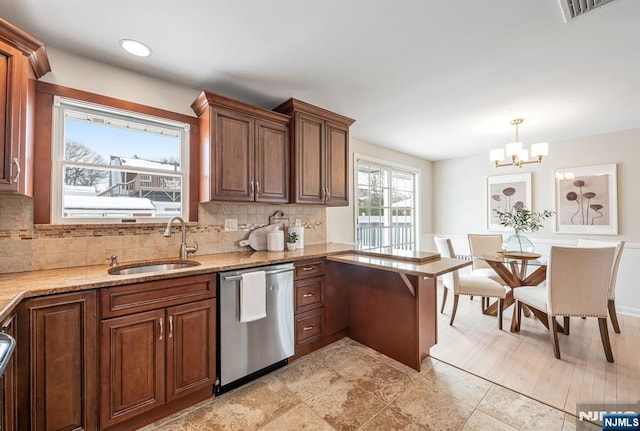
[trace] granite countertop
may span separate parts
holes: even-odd
[[[0,274],[0,320],[5,319],[19,303],[24,298],[113,286],[194,275],[279,263],[326,256],[352,251],[353,245],[328,243],[326,244],[306,245],[302,250],[275,252],[261,251],[228,253],[205,255],[191,255],[188,260],[200,262],[200,265],[191,267],[161,272],[154,272],[126,275],[111,275],[107,273],[109,264],[16,273]],[[131,262],[122,262],[123,266]]]
[[[200,262],[200,265],[175,270],[123,275],[108,275],[109,264],[17,273],[0,274],[0,320],[5,319],[19,303],[24,298],[77,291],[193,275],[206,274],[229,270],[295,261],[304,259],[326,257],[333,261],[428,277],[434,277],[470,265],[471,261],[441,258],[424,261],[406,260],[400,257],[383,254],[377,256],[370,252],[365,255],[355,252],[353,246],[346,244],[329,243],[308,245],[302,250],[276,252],[260,251],[227,253],[206,255],[191,255],[188,260]],[[132,262],[121,262],[123,267]]]
[[[348,253],[330,256],[327,259],[332,261],[368,267],[383,270],[433,278],[452,271],[463,268],[472,264],[471,260],[463,260],[448,258],[441,258],[429,260],[424,262],[405,260],[383,256],[362,255],[356,252]]]

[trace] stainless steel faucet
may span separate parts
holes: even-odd
[[[180,259],[187,259],[189,253],[195,253],[198,249],[198,242],[194,241],[195,246],[188,246],[186,242],[186,227],[185,222],[183,218],[178,216],[173,216],[169,221],[163,234],[166,238],[171,236],[171,229],[172,225],[175,220],[179,221],[181,225],[181,230],[182,236],[180,250]]]

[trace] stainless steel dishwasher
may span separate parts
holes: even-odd
[[[294,311],[293,264],[289,263],[219,273],[217,297],[218,311],[217,380],[214,390],[216,394],[222,393],[287,364],[288,358],[294,354]],[[244,323],[240,321],[240,283],[243,274],[257,271],[264,271],[266,283],[266,317],[253,321]]]

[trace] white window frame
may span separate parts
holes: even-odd
[[[358,162],[373,164],[380,167],[413,174],[414,176],[414,207],[412,212],[414,220],[414,251],[420,250],[420,183],[420,169],[416,167],[402,164],[357,153],[354,153],[353,160],[353,164],[354,214],[354,241],[357,248],[359,248],[358,237],[358,210],[359,206],[358,183]]]
[[[174,128],[180,132],[181,142],[180,158],[181,156],[180,171],[172,172],[171,176],[180,176],[181,216],[188,221],[189,213],[189,152],[190,142],[189,137],[190,125],[186,123],[93,103],[54,95],[52,135],[52,146],[51,220],[53,224],[111,224],[134,223],[158,223],[167,222],[171,217],[124,217],[120,218],[62,217],[63,203],[64,183],[63,166],[67,163],[64,159],[64,148],[65,138],[64,133],[65,107],[101,116],[106,116],[123,120],[165,127]],[[167,171],[150,168],[130,168],[119,166],[118,171],[140,172],[141,170],[146,174],[167,174]],[[82,163],[89,167],[105,168],[103,165],[95,165],[88,163]]]

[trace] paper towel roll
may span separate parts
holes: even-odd
[[[304,227],[302,226],[292,226],[288,228],[289,233],[294,233],[294,232],[298,235],[298,239],[296,243],[296,249],[302,249],[304,246]]]

